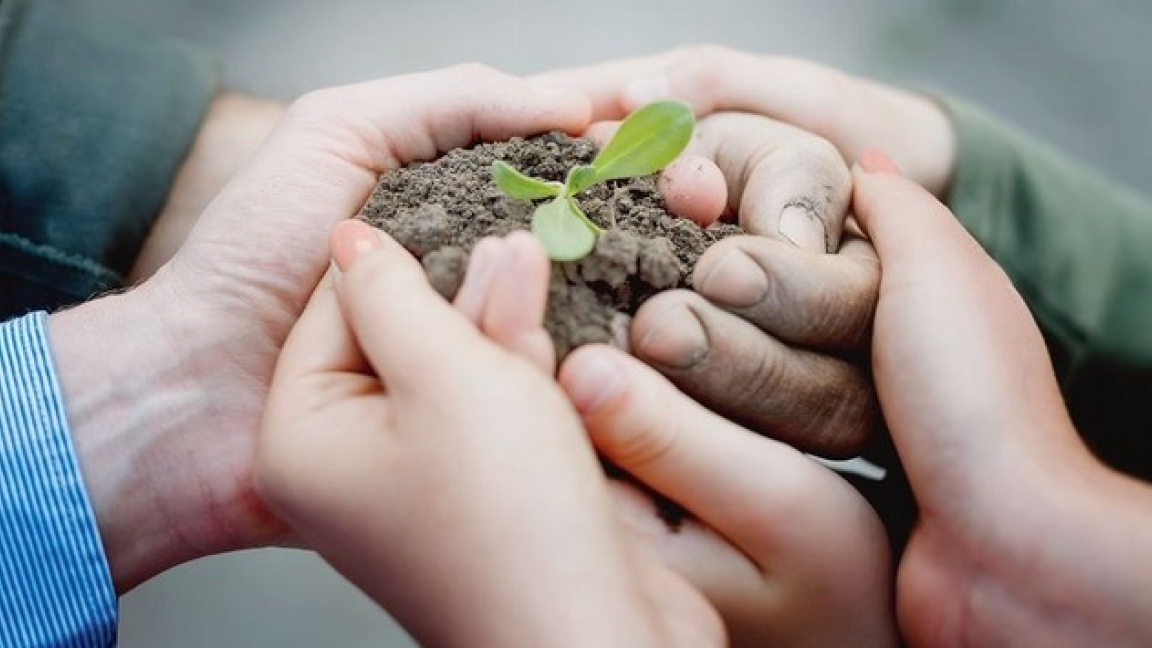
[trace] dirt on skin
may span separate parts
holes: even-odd
[[[644,301],[659,291],[690,286],[691,273],[700,255],[712,242],[741,231],[736,225],[721,222],[703,229],[691,221],[668,214],[654,176],[599,183],[576,196],[586,215],[608,231],[599,237],[594,253],[579,261],[556,264],[550,285],[545,325],[554,342],[559,360],[581,344],[600,342],[619,343],[625,340],[628,321]],[[535,205],[530,201],[506,197],[491,180],[490,167],[498,158],[530,176],[562,182],[571,166],[590,163],[597,152],[593,141],[557,132],[454,150],[435,160],[384,173],[357,217],[389,233],[423,262],[431,284],[450,300],[462,284],[470,249],[484,236],[529,228]]]

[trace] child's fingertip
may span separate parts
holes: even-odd
[[[384,247],[385,242],[381,237],[381,233],[369,225],[359,220],[349,219],[339,223],[334,227],[330,239],[330,245],[332,256],[337,268],[342,272],[346,272],[362,257],[366,254]]]
[[[625,386],[625,377],[624,368],[616,357],[613,351],[605,347],[589,347],[579,348],[571,354],[560,369],[560,381],[573,405],[582,416],[589,417],[597,415],[622,392]]]

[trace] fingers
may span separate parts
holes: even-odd
[[[706,157],[686,152],[671,163],[661,172],[658,185],[668,211],[677,216],[691,220],[702,227],[707,227],[718,220],[723,214],[727,203],[728,188],[722,171],[712,160]]]
[[[811,255],[792,246],[762,237],[738,236],[717,242],[700,257],[693,274],[693,288],[710,301],[787,343],[826,350],[853,353],[867,346],[880,277],[878,261],[871,246],[858,237],[849,238],[836,255]]]
[[[413,161],[430,159],[454,147],[467,145],[478,139],[498,140],[556,129],[574,133],[586,128],[590,114],[587,99],[578,93],[551,88],[540,89],[523,80],[474,64],[312,92],[294,102],[252,161],[207,209],[196,239],[223,243],[251,262],[280,269],[287,285],[313,285],[319,278],[328,252],[324,243],[332,225],[357,213],[382,172]]]
[[[838,249],[851,196],[851,179],[849,170],[839,152],[828,141],[793,126],[757,115],[725,113],[699,119],[689,150],[661,173],[660,189],[671,212],[706,226],[715,221],[726,207],[739,215],[739,224],[749,233],[777,238],[809,252],[830,252]],[[615,123],[598,122],[585,134],[601,142],[611,136]]]
[[[385,234],[360,221],[346,220],[333,229],[332,240],[333,255],[342,272],[338,291],[344,316],[371,365],[391,391],[413,390],[419,393],[430,384],[461,373],[455,357],[456,350],[470,344],[482,348],[480,334],[428,284],[422,266],[401,246]]]
[[[699,121],[697,147],[698,152],[714,160],[727,181],[729,207],[738,214],[740,224],[746,232],[788,241],[803,250],[820,253],[835,251],[838,247],[850,198],[851,178],[847,167],[839,153],[826,141],[786,124],[755,115],[729,113],[713,115]]]
[[[810,504],[817,499],[811,489],[842,482],[789,446],[753,434],[712,413],[679,393],[660,374],[611,347],[593,344],[574,351],[561,368],[558,379],[582,417],[596,447],[618,467],[680,504],[742,549],[754,552],[758,562],[767,556],[759,547],[779,548],[781,542],[800,541],[798,527],[782,528],[776,521],[784,519],[811,521],[826,514]]]
[[[296,380],[305,376],[334,372],[360,372],[366,367],[366,362],[342,316],[335,290],[335,274],[330,270],[314,291],[311,298],[290,334],[277,361],[276,372],[278,380]]]
[[[566,89],[541,87],[481,65],[467,64],[435,71],[412,74],[314,92],[301,98],[290,109],[288,123],[299,126],[298,135],[310,126],[318,137],[349,130],[361,142],[362,164],[378,173],[418,160],[430,159],[453,148],[464,146],[478,140],[500,140],[557,129],[572,133],[581,131],[589,122],[589,104],[580,93]],[[356,119],[333,119],[338,115],[355,115]],[[314,123],[319,119],[330,119],[333,125]]]
[[[770,436],[809,451],[829,457],[848,457],[859,451],[876,422],[876,402],[866,374],[854,364],[835,357],[785,345],[743,319],[724,312],[691,291],[675,291],[656,296],[642,307],[633,321],[631,344],[633,354],[658,368],[677,385],[712,410]]]
[[[554,372],[555,355],[551,339],[543,326],[551,265],[546,253],[536,238],[526,231],[518,231],[509,234],[505,239],[490,237],[481,240],[473,250],[464,282],[455,300],[457,309],[480,327],[483,333],[502,347],[522,356],[550,376]]]
[[[939,195],[951,176],[955,145],[951,123],[942,108],[929,98],[855,78],[815,63],[778,56],[755,55],[715,46],[692,46],[653,56],[540,75],[540,79],[554,85],[579,89],[592,97],[595,119],[614,119],[640,105],[659,98],[675,97],[688,101],[700,115],[721,111],[740,111],[769,116],[814,133],[832,142],[846,159],[853,162],[867,146],[881,145],[890,151],[911,177]]]
[[[869,154],[856,174],[855,210],[862,225],[874,242],[883,268],[873,344],[873,370],[885,416],[914,488],[921,496],[933,489],[933,470],[955,475],[955,466],[996,466],[1020,456],[1018,451],[1007,452],[1004,445],[1024,443],[1040,453],[1059,444],[1052,428],[1070,428],[1042,337],[1027,308],[1003,272],[941,203],[903,176],[880,154]]]
[[[698,154],[698,137],[694,137],[685,151],[662,170],[658,181],[658,185],[668,211],[677,216],[691,220],[702,227],[708,227],[722,216],[727,204],[727,187],[724,175],[709,156]],[[619,126],[618,121],[600,121],[592,124],[582,135],[591,139],[601,148],[612,138]]]
[[[804,600],[785,590],[837,583],[837,591],[816,605],[822,615],[835,608],[860,609],[861,599],[887,590],[888,570],[883,529],[865,502],[851,486],[791,447],[749,433],[682,396],[658,373],[618,351],[604,346],[586,346],[574,352],[561,367],[560,381],[580,413],[597,449],[617,466],[651,488],[680,504],[709,529],[690,525],[670,537],[644,523],[643,505],[634,498],[622,502],[635,535],[656,539],[642,544],[704,591],[729,621],[739,619],[743,628],[765,627],[764,617],[777,619],[782,627],[813,629],[812,620],[794,625],[796,616],[812,612],[789,608],[789,601]]]

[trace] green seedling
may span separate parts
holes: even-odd
[[[553,261],[576,261],[591,252],[602,229],[581,210],[575,199],[576,194],[598,183],[616,179],[644,176],[661,169],[677,157],[689,143],[694,125],[694,115],[690,106],[681,101],[658,101],[644,106],[631,113],[621,124],[616,133],[589,165],[580,165],[569,170],[564,183],[539,179],[522,173],[503,161],[494,161],[491,172],[496,185],[510,197],[527,200],[547,200],[536,207],[531,224],[532,231],[541,240]]]

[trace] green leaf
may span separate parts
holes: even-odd
[[[491,176],[498,187],[507,195],[513,198],[531,200],[546,198],[560,195],[564,187],[560,183],[546,181],[525,175],[503,161],[495,160],[491,168]]]
[[[677,157],[690,141],[694,124],[694,115],[691,107],[682,101],[666,100],[648,104],[630,114],[621,124],[617,132],[591,164],[596,170],[596,181],[643,176],[661,169]]]
[[[540,239],[551,258],[556,261],[560,262],[577,260],[587,255],[595,246],[597,235],[585,222],[585,218],[570,199],[559,198],[540,205],[535,211],[531,225],[532,232]]]
[[[572,196],[597,182],[597,171],[594,167],[586,165],[580,165],[570,169],[565,182],[565,196]]]

